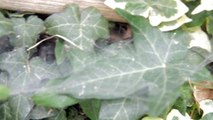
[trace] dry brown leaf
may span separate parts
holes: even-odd
[[[193,92],[196,102],[198,102],[198,103],[203,100],[210,99],[212,99],[213,101],[213,83],[208,81],[203,81],[198,84],[194,86],[194,90]]]

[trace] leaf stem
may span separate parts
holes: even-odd
[[[60,38],[65,41],[74,46],[81,50],[83,50],[83,48],[77,45],[73,42],[67,38],[63,36],[57,34],[52,36],[51,36],[44,39],[40,41],[34,45],[28,48],[27,51],[31,51],[29,50],[33,49],[39,45],[43,42],[53,38],[56,37]]]

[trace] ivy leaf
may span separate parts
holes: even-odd
[[[124,97],[129,94],[129,95],[144,87],[146,87],[149,83],[155,85],[155,84],[164,91],[162,88],[166,89],[169,83],[175,86],[182,83],[185,79],[183,75],[187,70],[187,63],[184,61],[187,54],[188,48],[187,48],[189,41],[187,43],[187,39],[182,31],[177,31],[173,33],[163,33],[156,29],[149,26],[146,20],[140,17],[136,17],[128,16],[128,19],[136,18],[132,21],[134,21],[135,32],[134,43],[136,50],[132,47],[112,56],[108,58],[94,60],[94,62],[86,65],[85,69],[77,73],[72,74],[68,80],[63,83],[65,88],[67,87],[76,97],[80,97],[113,98]],[[174,81],[178,78],[179,83],[170,83],[169,80]],[[158,81],[162,80],[166,83],[154,83]],[[136,80],[133,85],[132,79]],[[185,68],[186,71],[182,72]],[[129,86],[130,82],[132,85]]]
[[[208,11],[209,11],[213,10],[213,1],[211,0],[201,0],[201,4],[196,7],[192,12],[192,14],[196,14],[201,12],[205,10]]]
[[[51,64],[48,64],[43,61],[39,58],[36,57],[29,61],[28,55],[26,51],[27,50],[20,48],[22,49],[16,49],[11,52],[8,52],[0,56],[0,68],[7,71],[10,75],[8,83],[9,88],[13,91],[10,92],[20,93],[25,93],[30,91],[34,89],[37,89],[43,85],[42,81],[55,78],[56,78],[62,75],[61,74],[57,67],[55,63]]]
[[[191,17],[190,18],[193,20],[185,25],[188,27],[192,27],[201,26],[205,21],[207,16],[205,12],[201,12],[201,13],[194,15],[187,15]]]
[[[106,4],[110,7],[111,7],[114,1],[117,3],[123,3],[125,7],[124,6],[124,10],[125,10],[134,15],[137,15],[142,16],[146,18],[149,18],[150,22],[150,24],[154,26],[158,26],[161,22],[166,22],[173,21],[179,18],[185,14],[188,10],[187,6],[179,0],[157,0],[159,1],[153,0],[114,0],[106,0],[105,3]],[[119,6],[116,8],[120,8]],[[121,9],[123,9],[123,6],[122,7]]]
[[[210,113],[213,113],[213,101],[209,99],[206,99],[199,102],[200,107],[203,111],[203,115],[204,117]],[[212,114],[211,117],[213,117]]]
[[[210,41],[207,34],[199,27],[196,27],[192,29],[193,30],[189,32],[190,35],[192,40],[191,41],[189,47],[189,48],[196,47],[201,48],[209,52],[213,51],[210,49],[212,49],[211,46]]]
[[[176,120],[174,119],[179,120],[191,120],[190,116],[186,113],[183,115],[177,110],[176,109],[172,109],[168,115],[166,119],[169,120]]]
[[[75,72],[79,71],[83,69],[89,64],[94,63],[96,61],[97,61],[98,58],[94,52],[95,51],[90,52],[92,51],[83,51],[75,49],[75,50],[70,51],[72,52],[68,51],[67,51],[66,55],[69,60],[71,63],[73,68],[73,72]]]
[[[208,33],[211,34],[213,34],[213,15],[209,15],[207,18],[207,25],[206,23]],[[212,11],[212,13],[213,13],[213,12]]]
[[[57,42],[56,47],[55,54],[56,52],[56,60],[58,64],[62,63],[65,59],[66,57],[72,64],[74,72],[75,71],[83,68],[88,61],[92,61],[94,58],[92,57],[93,55],[87,53],[92,53],[93,48],[96,40],[100,38],[105,38],[108,34],[108,23],[104,17],[94,8],[90,7],[91,8],[84,9],[80,14],[79,8],[75,5],[71,5],[67,7],[64,12],[52,15],[45,21],[47,27],[48,32],[53,35],[57,34],[63,36],[67,38],[75,44],[79,46],[81,48],[83,48],[83,51],[78,49],[74,49],[69,45],[65,42],[63,43]],[[61,54],[64,53],[65,51],[65,54]]]
[[[99,120],[99,115],[101,104],[101,100],[88,100],[80,102],[80,105],[86,115],[92,120]]]
[[[9,96],[10,91],[9,90],[6,86],[0,85],[0,100],[4,100],[8,98]]]
[[[8,102],[4,102],[6,103],[0,105],[0,115],[3,120],[12,120],[14,117],[12,115],[11,109],[9,105],[8,106]]]
[[[59,71],[55,64],[48,64],[44,62],[41,59],[37,58],[33,58],[30,62],[28,59],[28,55],[25,50],[26,49],[14,49],[13,51],[2,54],[1,53],[0,60],[0,68],[8,73],[9,73],[9,77],[7,81],[8,82],[1,81],[1,83],[5,83],[5,85],[7,85],[11,92],[10,94],[14,96],[10,99],[8,104],[11,108],[10,114],[16,113],[14,118],[19,119],[25,119],[30,112],[32,108],[33,104],[31,99],[29,99],[31,94],[34,92],[36,92],[39,88],[43,86],[45,82],[43,81],[50,79],[57,78],[62,75]]]
[[[191,19],[184,15],[184,16],[181,17],[174,21],[166,22],[167,23],[162,23],[159,25],[159,29],[162,31],[168,31],[173,30],[178,28],[184,24],[193,21]]]
[[[30,99],[25,96],[21,95],[17,95],[12,98],[10,98],[7,102],[1,103],[0,108],[0,113],[1,119],[5,120],[9,120],[18,119],[22,120],[26,118],[27,118],[27,117],[31,110],[33,106],[33,103],[28,100]]]
[[[34,105],[30,99],[29,97],[22,95],[18,95],[14,97],[9,100],[9,106],[11,107],[11,111],[10,111],[12,114],[14,119],[23,119],[27,118],[28,115],[32,109]]]
[[[52,117],[52,116],[57,115],[58,111],[54,110],[50,108],[46,108],[41,106],[34,106],[32,110],[28,116],[28,119],[32,120],[30,119],[37,119],[35,120],[42,119]]]
[[[212,120],[213,118],[213,113],[209,113],[204,116],[203,117],[201,120]]]
[[[173,106],[173,108],[179,110],[181,114],[185,115],[184,114],[186,113],[187,107],[188,106],[190,105],[190,107],[193,103],[194,98],[193,98],[191,86],[189,84],[185,83],[182,87],[181,85],[180,93],[181,91],[181,94],[179,98],[178,98]]]
[[[124,17],[132,26],[134,34],[134,45],[130,44],[126,47],[121,48],[119,51],[114,47],[109,46],[106,52],[101,52],[96,56],[94,56],[93,62],[85,63],[85,68],[73,73],[67,79],[51,88],[46,87],[41,91],[51,91],[60,94],[70,94],[76,98],[85,99],[93,98],[102,99],[112,99],[109,101],[105,101],[101,107],[101,113],[99,119],[111,119],[115,118],[117,120],[128,119],[132,120],[138,118],[146,113],[156,116],[160,114],[174,102],[179,95],[179,89],[182,84],[190,79],[192,74],[197,66],[195,67],[187,57],[189,51],[188,46],[191,39],[187,33],[181,30],[177,30],[172,32],[162,32],[150,25],[147,20],[141,17],[134,17],[126,12],[118,9],[118,13]],[[102,59],[98,57],[103,56]]]
[[[66,112],[63,110],[62,110],[58,111],[58,113],[54,116],[49,118],[49,120],[67,120]]]
[[[52,93],[38,93],[32,97],[33,101],[38,105],[51,107],[58,108],[64,108],[64,107],[76,104],[78,101],[71,97],[64,95],[59,95]]]
[[[56,42],[55,49],[55,53],[56,61],[58,65],[62,64],[65,58],[65,54],[64,45],[62,41],[58,40]]]
[[[33,45],[37,42],[38,35],[43,31],[45,30],[43,21],[39,18],[35,16],[31,16],[26,20],[23,18],[13,18],[11,19],[13,23],[13,29],[15,33],[16,38],[12,42],[13,45],[17,47],[29,47]]]
[[[12,33],[12,24],[10,20],[4,17],[4,16],[0,11],[0,37],[7,34]]]
[[[101,107],[100,115],[99,119],[102,120],[138,120],[142,115],[146,113],[148,109],[140,99],[141,98],[135,98],[131,99],[125,98],[124,99],[110,100],[103,101]]]
[[[45,24],[47,28],[48,33],[52,35],[56,35],[57,34],[70,39],[66,42],[70,42],[74,43],[81,48],[86,51],[92,49],[95,41],[99,38],[104,38],[108,36],[108,23],[106,20],[96,8],[90,7],[85,9],[80,12],[79,7],[76,5],[71,4],[61,13],[59,13],[52,15],[46,19]]]
[[[205,21],[207,16],[206,12],[204,11],[197,14],[193,15],[191,13],[195,7],[197,7],[198,6],[200,1],[194,0],[196,1],[190,1],[185,3],[189,8],[190,9],[188,13],[187,12],[187,16],[188,16],[193,20],[185,25],[190,28],[191,27],[201,26]]]

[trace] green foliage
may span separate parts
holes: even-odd
[[[55,53],[57,65],[58,64],[64,63],[63,62],[65,58],[65,52],[63,44],[63,41],[57,40],[56,42]]]
[[[206,115],[200,120],[212,120],[213,118],[213,113],[210,113]]]
[[[192,106],[195,105],[194,99],[192,94],[192,90],[190,86],[190,85],[185,83],[185,84],[182,85],[180,89],[180,97],[177,99],[172,108],[179,110],[179,112],[183,115],[188,112],[189,108],[190,108],[194,107]],[[190,112],[195,112],[191,110]]]
[[[68,96],[62,95],[57,95],[49,93],[43,93],[39,94],[39,93],[35,95],[32,98],[34,102],[38,105],[51,107],[58,108],[63,108],[67,106],[76,104],[77,102],[78,101]]]
[[[78,5],[71,5],[73,6],[69,6],[61,13],[55,14],[49,17],[45,20],[45,24],[47,28],[47,32],[53,35],[58,34],[67,38],[71,41],[73,42],[81,48],[86,51],[92,49],[95,41],[96,40],[101,37],[106,38],[108,34],[108,28],[107,30],[108,25],[107,21],[104,18],[98,11],[98,10],[92,7],[84,9],[80,13]]]
[[[62,110],[58,111],[58,113],[54,116],[49,118],[49,120],[67,120],[66,113],[64,110]]]
[[[110,7],[114,8],[113,2],[112,1],[116,2],[114,4],[118,4],[120,3],[123,5],[118,5],[117,8],[119,8],[123,9],[128,12],[134,15],[142,16],[146,18],[149,18],[150,24],[153,26],[159,26],[162,31],[166,31],[173,30],[179,27],[183,24],[191,21],[192,20],[185,16],[186,12],[189,10],[187,6],[179,0],[157,0],[159,1],[153,0],[142,0],[144,1],[138,0],[106,0],[106,2],[105,3]]]
[[[9,96],[10,91],[6,86],[0,85],[0,100],[4,100],[8,98]]]
[[[101,100],[88,100],[80,102],[80,104],[82,108],[84,113],[92,120],[99,120],[99,113],[101,105]]]
[[[26,20],[23,18],[12,18],[13,27],[15,34],[16,39],[13,42],[12,40],[12,44],[16,47],[29,47],[33,45],[37,42],[38,34],[39,34],[43,31],[44,31],[45,28],[44,27],[43,21],[39,18],[35,16],[31,16]]]
[[[4,16],[1,12],[0,14],[0,36],[2,36],[6,34],[8,34],[12,32],[12,25],[11,20],[8,19],[4,17]]]
[[[213,32],[212,25],[212,12],[207,8],[205,12],[198,12],[199,14],[189,16],[193,23],[185,25],[183,30],[180,26],[171,25],[172,22],[177,23],[185,17],[188,11],[192,12],[199,4],[197,2],[190,7],[192,1],[185,1],[185,3],[178,0],[144,0],[143,2],[139,0],[116,0],[115,2],[126,3],[123,9],[116,9],[117,13],[127,21],[131,26],[133,34],[132,42],[126,43],[113,43],[108,45],[103,38],[107,38],[109,34],[108,22],[96,8],[90,7],[82,10],[76,5],[69,5],[64,11],[51,15],[44,21],[36,16],[32,15],[27,18],[23,16],[16,18],[13,16],[7,18],[0,12],[0,39],[3,35],[7,35],[11,43],[14,48],[9,51],[4,51],[0,56],[0,98],[1,102],[0,109],[0,116],[5,120],[9,120],[13,119],[20,120],[40,119],[47,118],[51,120],[86,119],[82,116],[78,116],[74,110],[70,110],[67,116],[64,109],[69,106],[79,103],[85,114],[92,120],[137,120],[146,115],[162,117],[165,111],[175,108],[179,110],[183,115],[188,111],[188,106],[193,106],[192,101],[191,87],[186,83],[189,81],[196,82],[204,80],[212,80],[211,73],[204,67],[212,60],[206,58],[211,55],[210,50],[202,46],[192,45],[192,41],[195,40],[191,34],[195,31],[189,27],[204,27],[207,32],[202,34],[210,37]],[[35,56],[36,44],[39,34],[44,32],[56,38],[54,50],[56,61],[52,63],[45,62],[41,57]],[[172,31],[166,32],[162,32],[162,26],[173,26]],[[142,120],[152,119],[155,120],[156,117],[147,117]],[[210,119],[205,115],[203,119]],[[97,42],[100,42],[99,49]],[[42,39],[40,45],[44,43]]]
[[[207,24],[206,27],[207,25],[207,30],[209,34],[213,34],[213,12],[209,13],[209,16],[207,18]]]

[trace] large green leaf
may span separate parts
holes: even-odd
[[[185,81],[189,80],[192,74],[196,73],[195,64],[191,61],[196,61],[196,55],[194,56],[189,55],[189,49],[188,49],[190,38],[184,31],[178,30],[171,32],[162,32],[150,25],[147,20],[141,17],[135,17],[123,11],[119,10],[119,13],[132,24],[134,35],[134,45],[130,44],[120,49],[120,46],[110,46],[106,51],[97,53],[99,55],[93,56],[93,61],[88,62],[84,62],[85,68],[73,73],[63,82],[53,87],[47,87],[40,90],[43,91],[54,91],[57,93],[70,94],[77,98],[86,99],[84,98],[113,99],[109,101],[105,101],[102,105],[99,119],[111,119],[117,120],[128,119],[130,120],[137,119],[142,115],[146,113],[153,115],[158,115],[172,104],[179,95],[178,91],[180,87]],[[77,59],[80,54],[76,54]]]
[[[23,18],[12,18],[13,25],[13,29],[15,33],[16,39],[13,41],[12,42],[14,46],[19,47],[29,47],[33,45],[37,42],[38,35],[43,31],[44,31],[45,28],[44,27],[43,21],[39,18],[35,16],[31,16],[26,20]]]
[[[134,24],[135,29],[134,36],[134,43],[136,50],[132,47],[125,49],[121,52],[108,57],[103,59],[94,59],[93,63],[86,64],[85,69],[80,72],[75,73],[71,75],[69,79],[63,83],[65,88],[66,88],[77,97],[81,97],[112,98],[124,97],[133,93],[140,89],[145,87],[150,84],[160,89],[165,92],[167,88],[169,88],[174,84],[173,88],[176,89],[179,84],[186,80],[184,75],[188,70],[188,64],[184,61],[187,54],[188,48],[187,49],[188,43],[187,39],[182,31],[177,31],[173,33],[162,33],[157,29],[152,27],[148,24],[146,20],[139,17],[135,17]],[[133,19],[133,16],[128,16],[129,18]],[[132,80],[136,80],[133,83]],[[180,81],[176,83],[174,81]]]
[[[12,24],[10,20],[4,17],[4,16],[0,11],[0,36],[5,35],[9,33],[12,33]]]
[[[102,16],[98,10],[92,7],[87,8],[83,10],[80,13],[79,7],[76,5],[70,5],[61,13],[60,13],[52,15],[46,19],[45,24],[47,28],[48,33],[52,35],[58,34],[69,39],[68,42],[74,42],[77,46],[81,47],[84,51],[91,50],[92,47],[93,49],[94,42],[99,38],[103,38],[107,37],[108,33],[108,23],[104,17]]]
[[[131,24],[134,34],[133,43],[126,45],[113,44],[95,52],[94,47],[95,40],[99,38],[107,36],[107,23],[96,9],[92,8],[87,8],[80,13],[77,6],[71,4],[64,12],[53,15],[46,20],[46,24],[49,33],[53,35],[58,34],[63,37],[69,38],[63,43],[57,43],[58,47],[56,51],[58,59],[59,67],[54,63],[49,65],[37,57],[29,60],[28,53],[23,49],[15,49],[11,52],[0,55],[0,83],[10,88],[11,94],[12,95],[8,102],[2,103],[0,107],[0,116],[7,120],[20,119],[28,119],[32,113],[34,105],[31,100],[32,92],[37,94],[32,98],[41,105],[47,105],[53,107],[64,107],[73,103],[72,97],[83,99],[104,99],[99,112],[100,102],[95,103],[88,101],[81,104],[84,110],[92,119],[109,120],[135,120],[139,118],[144,114],[157,115],[161,114],[166,108],[169,108],[179,95],[179,88],[184,82],[190,79],[208,79],[210,75],[206,69],[199,69],[200,66],[196,67],[199,63],[196,52],[192,57],[188,48],[190,39],[185,31],[179,30],[168,32],[162,32],[151,26],[147,20],[141,17],[133,16],[119,9],[118,13],[124,17]],[[147,3],[152,4],[154,9],[163,9],[155,6],[154,4],[161,5],[166,1],[161,0],[156,2],[152,1],[147,1]],[[54,119],[65,119],[65,112],[61,111]],[[67,42],[80,46],[84,50],[75,49],[67,44]],[[70,61],[64,64],[63,51]],[[87,109],[96,107],[99,108],[92,112]],[[32,45],[24,42],[21,46],[28,46]],[[29,22],[22,19],[16,19],[22,21],[26,24]],[[168,17],[170,13],[162,14]],[[136,2],[139,0],[133,0],[129,2]],[[34,37],[40,33],[37,31]],[[73,68],[78,71],[72,72]],[[9,97],[7,92],[6,97]],[[176,9],[170,11],[174,12]],[[100,114],[98,118],[98,111]],[[46,93],[52,93],[47,95]]]

